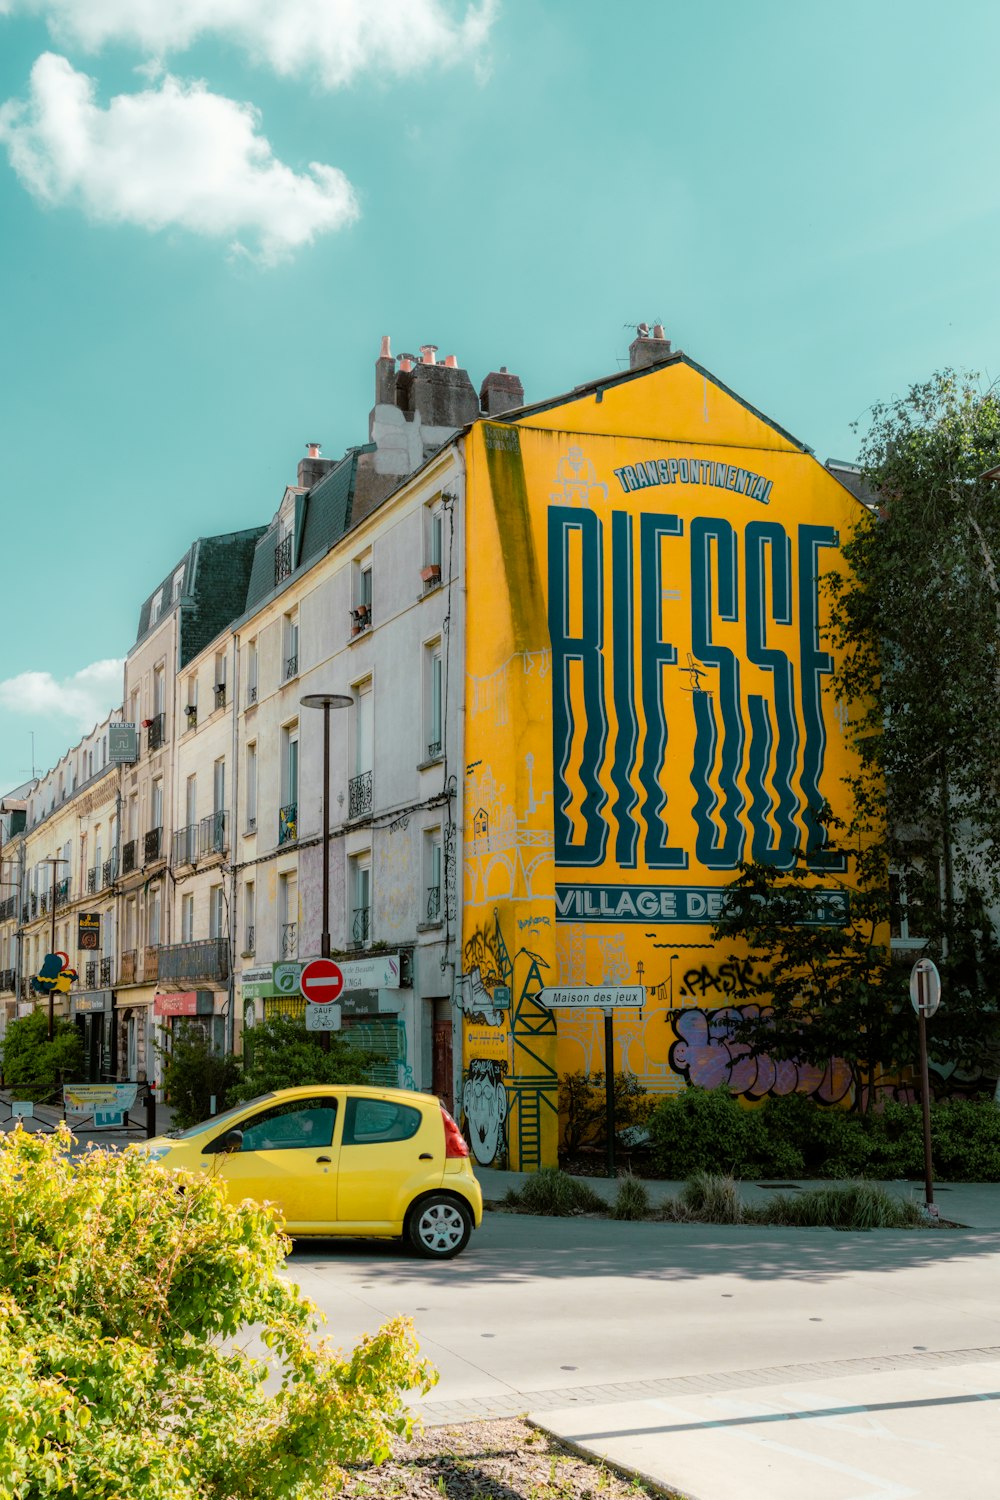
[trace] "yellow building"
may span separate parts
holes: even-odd
[[[739,1077],[724,1043],[726,1022],[747,992],[748,973],[710,938],[725,888],[748,859],[790,867],[799,848],[809,851],[819,901],[832,921],[843,910],[842,871],[816,814],[825,802],[842,814],[851,758],[831,684],[834,662],[820,577],[836,564],[859,504],[809,451],[664,340],[659,329],[633,343],[631,370],[474,426],[467,437],[467,615],[464,744],[464,920],[459,1000],[463,1015],[463,1106],[477,1158],[529,1169],[557,1160],[559,1075],[605,1068],[601,986],[643,1002],[615,1011],[615,1068],[632,1072],[651,1093],[670,1094],[690,1082],[723,1083],[750,1098],[795,1087],[821,1095],[840,1084],[807,1071],[770,1076],[766,1059],[743,1064]],[[543,990],[562,991],[554,1010],[534,998]]]

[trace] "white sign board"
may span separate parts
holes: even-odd
[[[560,988],[545,988],[535,997],[538,1003],[548,1008],[571,1009],[598,1008],[603,1009],[625,1007],[641,1008],[644,1004],[645,996],[644,986],[587,986]]]
[[[34,1118],[34,1106],[32,1101],[21,1101],[15,1100],[11,1102],[12,1117],[17,1118]]]
[[[307,1031],[341,1031],[342,1019],[342,1011],[339,1003],[314,1004],[307,1001],[305,1016]]]
[[[914,965],[911,972],[909,989],[913,1008],[918,1015],[922,1014],[926,1018],[932,1017],[938,1009],[941,1001],[941,982],[939,972],[933,961],[927,958],[921,958]]]
[[[401,961],[398,953],[368,954],[355,958],[338,957],[335,961],[343,976],[344,992],[369,989],[399,989],[401,980]],[[274,969],[274,985],[286,994],[298,989],[302,969],[315,960],[307,959],[294,964],[275,964]],[[295,983],[286,989],[278,970],[294,970],[296,974]]]

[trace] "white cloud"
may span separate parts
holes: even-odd
[[[0,107],[0,138],[22,183],[37,197],[53,205],[78,204],[94,222],[130,223],[152,231],[178,225],[197,234],[233,240],[233,246],[271,265],[321,233],[342,228],[358,216],[353,186],[338,168],[314,162],[300,175],[276,159],[267,140],[258,133],[259,116],[251,106],[211,93],[202,82],[185,83],[168,75],[156,86],[135,94],[115,96],[105,111],[95,101],[94,82],[61,57],[46,52],[33,65],[29,101],[11,101]]]
[[[365,71],[400,76],[434,65],[451,65],[481,53],[496,13],[498,0],[335,0],[0,0],[0,14],[33,14],[45,20],[51,35],[64,45],[97,51],[109,42],[130,45],[156,58],[185,49],[201,38],[217,37],[240,47],[255,61],[266,64],[282,75],[312,77],[327,88],[341,87]]]
[[[106,659],[91,664],[60,681],[47,671],[28,671],[0,681],[0,706],[20,715],[68,720],[81,732],[87,732],[111,712],[122,700],[124,662],[120,659]]]

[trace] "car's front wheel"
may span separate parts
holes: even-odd
[[[407,1226],[407,1234],[411,1245],[418,1254],[426,1258],[443,1259],[454,1257],[462,1251],[468,1242],[473,1226],[473,1217],[470,1209],[461,1199],[445,1193],[434,1193],[420,1200],[411,1211]]]

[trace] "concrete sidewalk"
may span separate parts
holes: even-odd
[[[942,1219],[971,1229],[1000,1230],[1000,1183],[934,1183],[934,1198]],[[741,1198],[748,1205],[756,1206],[767,1202],[777,1192],[795,1192],[832,1185],[830,1180],[775,1180],[764,1178],[739,1182]],[[510,1188],[520,1188],[532,1174],[474,1166],[486,1201],[500,1203]],[[922,1181],[889,1181],[878,1184],[894,1197],[913,1200],[921,1205],[924,1200],[924,1185]],[[678,1196],[683,1188],[683,1182],[643,1179],[654,1207],[669,1198]],[[577,1178],[610,1203],[614,1201],[620,1180],[589,1176]]]

